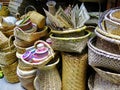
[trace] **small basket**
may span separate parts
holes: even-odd
[[[74,54],[64,53],[63,51],[62,56],[62,89],[65,90],[72,90],[70,89],[75,90],[86,90],[86,75],[87,75],[86,73],[88,64],[87,63],[88,60],[87,59],[88,55],[86,54]]]
[[[107,70],[101,67],[92,67],[99,75],[101,77],[106,80],[110,81],[111,83],[120,84],[120,80],[119,77],[120,79],[120,74],[118,73],[112,72],[111,70]]]
[[[89,31],[85,31],[85,35],[81,36],[77,37],[79,36],[75,37],[70,36],[72,37],[57,37],[53,34],[50,35],[51,41],[52,39],[52,44],[51,45],[54,50],[62,51],[69,52],[74,52],[81,53],[84,48],[85,48],[90,35],[90,32]]]
[[[40,68],[44,66],[46,64],[53,59],[55,54],[53,50],[50,46],[49,44],[42,40],[39,40],[34,43],[34,47],[37,48],[37,44],[41,43],[45,43],[43,44],[47,45],[45,46],[49,48],[49,56],[42,61],[41,61],[37,63],[32,63],[25,60],[24,60],[22,56],[21,55],[21,59],[24,63],[33,67]]]
[[[46,36],[48,33],[47,29],[48,31],[48,27],[46,26],[43,28],[44,29],[38,32],[28,33],[24,31],[17,27],[14,29],[14,33],[15,37],[16,37],[22,40],[29,42],[37,41],[38,40],[42,37]],[[35,26],[32,28],[37,29],[37,27]]]
[[[102,67],[108,69],[118,72],[120,72],[120,60],[119,62],[120,58],[120,55],[118,54],[114,54],[103,50],[99,49],[96,47],[95,46],[95,42],[96,38],[91,38],[88,43],[88,52],[89,54],[88,55],[89,65],[98,67]]]
[[[5,66],[1,65],[1,68],[3,72],[4,76],[7,81],[7,82],[11,83],[15,83],[19,82],[18,75],[17,77],[16,71],[18,63],[18,61],[15,62],[10,65]]]

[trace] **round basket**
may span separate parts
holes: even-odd
[[[120,84],[120,80],[119,77],[120,79],[120,74],[118,73],[113,72],[110,70],[104,69],[106,68],[98,67],[92,67],[99,75],[101,77],[106,80],[110,81],[111,83]]]
[[[38,32],[28,33],[24,31],[17,27],[14,29],[14,33],[15,37],[16,37],[22,40],[29,42],[37,41],[38,40],[42,37],[46,36],[48,33],[47,29],[48,31],[48,27],[46,26],[43,28],[44,29]],[[35,27],[34,25],[33,29],[37,29],[36,25]]]
[[[48,57],[41,61],[37,63],[32,63],[25,60],[24,60],[22,56],[21,55],[21,59],[24,63],[33,67],[39,68],[44,66],[46,64],[51,60],[53,59],[55,54],[53,50],[50,46],[49,44],[42,40],[39,40],[34,43],[34,47],[37,48],[37,44],[42,43],[44,43],[46,47],[50,48],[49,49],[49,50],[48,54],[49,53]]]
[[[18,61],[15,62],[10,65],[5,66],[1,65],[1,68],[3,72],[4,76],[7,81],[7,82],[12,83],[14,83],[19,82],[18,75],[17,77],[16,71],[18,63]]]
[[[62,53],[62,90],[72,90],[70,89],[75,90],[86,90],[86,80],[87,66],[88,66],[87,61],[87,54],[76,54]]]
[[[89,31],[85,31],[85,35],[81,36],[77,37],[79,36],[74,37],[70,36],[72,37],[57,37],[53,34],[50,35],[51,40],[52,42],[51,47],[55,50],[69,52],[74,52],[81,53],[82,51],[86,46],[88,40],[91,33]]]
[[[52,62],[39,69],[39,72],[38,77],[37,75],[34,81],[34,84],[35,90],[41,90],[39,89],[43,90],[43,89],[47,90],[51,89],[52,90],[61,90],[61,81],[60,76],[57,69],[56,65],[59,63],[59,59],[55,59],[57,60],[52,60]]]
[[[96,47],[95,46],[96,40],[95,42],[96,38],[91,38],[88,43],[88,52],[89,54],[88,55],[89,65],[94,66],[101,67],[112,70],[118,72],[120,72],[120,60],[119,62],[120,58],[120,55],[118,54],[114,54],[100,49]]]
[[[95,32],[96,36],[97,34],[96,47],[98,48],[108,52],[116,54],[120,54],[120,41],[109,37],[107,37],[103,35],[98,32],[97,31],[96,29]]]

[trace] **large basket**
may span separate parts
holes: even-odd
[[[48,31],[48,27],[46,25],[43,29],[43,30],[37,32],[29,33],[26,32],[17,27],[14,29],[14,33],[15,37],[16,37],[22,40],[29,42],[37,41],[38,40],[42,37],[46,36],[48,33],[47,29]],[[32,28],[37,29],[37,27],[35,26]]]
[[[115,84],[103,79],[104,78],[102,78],[97,74],[93,75],[91,75],[88,81],[88,84],[89,90],[120,90],[120,85],[119,84]]]
[[[50,35],[51,41],[52,39],[52,44],[51,45],[54,50],[62,51],[69,52],[74,52],[81,53],[82,51],[86,46],[86,44],[89,38],[90,34],[90,32],[89,31],[85,31],[85,35],[81,36],[71,37],[73,36],[69,37],[58,37],[53,34]]]
[[[120,84],[120,80],[119,77],[120,79],[120,74],[118,73],[113,72],[109,70],[104,69],[106,68],[96,67],[92,67],[99,75],[101,77],[106,80],[110,81],[111,83]]]
[[[88,66],[87,61],[87,54],[76,54],[62,53],[62,90],[72,90],[70,89],[75,90],[86,90],[86,80],[87,66]]]
[[[118,72],[120,72],[120,60],[119,62],[120,58],[120,55],[111,53],[97,48],[96,46],[95,48],[95,42],[96,38],[91,38],[88,43],[88,52],[89,54],[88,55],[89,65],[94,66],[102,67],[108,69]]]
[[[40,69],[39,68],[39,72],[38,77],[37,75],[34,81],[34,84],[35,90],[61,90],[61,81],[60,76],[57,69],[56,65],[59,63],[59,59],[55,59],[54,61],[53,59],[51,63],[49,63]]]
[[[14,83],[19,82],[18,75],[17,77],[16,71],[18,63],[18,61],[15,62],[10,65],[5,66],[1,65],[1,68],[3,72],[5,78],[7,82],[12,83]]]

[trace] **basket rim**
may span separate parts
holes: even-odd
[[[79,37],[54,37],[53,34],[50,34],[50,38],[52,38],[62,40],[66,40],[66,41],[70,40],[74,40],[83,39],[91,35],[91,32],[87,30],[84,31],[88,33],[87,34]]]
[[[83,27],[77,28],[74,30],[71,28],[67,30],[61,31],[56,30],[51,28],[51,33],[60,34],[64,34],[76,32],[79,32],[87,28],[87,26],[81,26]]]
[[[93,40],[96,38],[94,37],[90,39],[87,44],[90,50],[91,50],[95,53],[102,56],[110,58],[114,60],[117,60],[115,59],[120,60],[120,55],[111,53],[100,49],[96,47],[91,43],[95,42]]]

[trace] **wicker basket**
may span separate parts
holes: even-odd
[[[56,66],[59,62],[59,59],[55,59],[57,60],[52,60],[53,62],[48,64],[40,69],[39,71],[40,73],[38,75],[38,77],[37,75],[34,81],[34,84],[35,90],[61,90],[61,80]]]
[[[90,34],[90,32],[89,31],[85,31],[86,34],[82,36],[78,37],[79,36],[74,37],[70,36],[72,37],[57,37],[53,34],[50,35],[51,41],[52,39],[52,44],[51,45],[54,50],[62,51],[69,52],[74,52],[81,53],[82,51],[86,46],[86,44],[89,38]]]
[[[115,84],[103,79],[104,78],[102,78],[97,74],[93,75],[91,75],[88,81],[88,84],[89,90],[120,90],[120,85],[119,84]]]
[[[120,80],[119,77],[120,79],[120,74],[118,73],[113,72],[110,70],[106,70],[105,68],[97,67],[92,67],[99,75],[101,77],[106,80],[110,81],[111,83],[120,84]]]
[[[15,62],[10,65],[6,66],[1,65],[1,68],[3,72],[4,76],[7,81],[7,82],[12,83],[14,83],[19,82],[18,75],[17,77],[16,71],[18,63],[18,61]]]
[[[112,39],[114,38],[107,37],[103,35],[96,31],[98,30],[95,30],[95,31],[96,36],[97,35],[96,47],[105,51],[116,54],[120,54],[120,41],[118,40]]]
[[[88,55],[89,65],[94,66],[102,67],[108,69],[118,72],[120,72],[120,60],[119,62],[120,58],[120,55],[111,53],[97,48],[96,46],[95,48],[95,42],[96,38],[91,38],[88,43],[88,52],[89,54]]]
[[[46,47],[50,48],[49,49],[48,53],[49,51],[49,53],[48,57],[41,61],[37,63],[32,63],[27,61],[22,58],[24,57],[21,57],[21,59],[24,63],[33,67],[40,68],[44,66],[46,64],[53,59],[55,54],[53,50],[50,46],[49,44],[42,40],[39,40],[34,43],[34,47],[37,48],[37,44],[42,43],[44,43]]]
[[[46,36],[48,32],[48,30],[47,32],[48,28],[49,27],[45,26],[42,31],[37,32],[29,33],[23,31],[19,28],[15,28],[14,31],[14,33],[15,37],[16,37],[22,40],[29,42],[36,41],[40,39],[42,37]],[[34,29],[37,29],[36,25],[35,27],[34,25]]]
[[[86,90],[86,80],[87,66],[88,66],[87,61],[87,54],[76,54],[62,53],[62,65],[63,63],[62,68],[62,90],[72,90],[70,89],[75,90]]]

